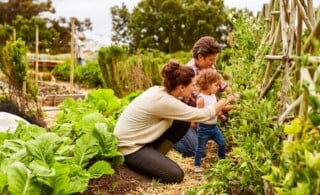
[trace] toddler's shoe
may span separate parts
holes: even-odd
[[[194,166],[194,171],[195,173],[199,173],[204,172],[204,169],[200,166]]]

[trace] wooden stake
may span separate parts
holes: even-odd
[[[299,13],[302,18],[304,21],[306,25],[306,26],[310,32],[311,32],[314,26],[313,27],[312,23],[308,17],[308,16],[305,11],[300,1],[299,0],[295,0],[296,4],[298,8]]]
[[[38,25],[36,25],[35,38],[36,38],[35,43],[35,78],[36,84],[38,84],[39,66],[39,30]]]
[[[72,94],[74,90],[74,75],[75,59],[75,36],[74,38],[75,34],[75,20],[73,19],[71,19],[71,50],[70,54],[71,52],[70,69],[70,86],[69,93]]]

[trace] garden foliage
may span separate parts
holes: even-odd
[[[0,70],[3,72],[7,79],[4,81],[8,83],[8,90],[9,96],[8,94],[9,101],[16,103],[19,107],[23,108],[27,108],[26,111],[34,112],[35,110],[39,114],[41,109],[38,104],[38,97],[37,99],[38,88],[32,77],[32,74],[27,74],[29,70],[29,66],[26,57],[27,48],[24,41],[19,39],[16,41],[7,41],[5,47],[2,48],[0,56]]]
[[[90,179],[102,177],[102,175],[115,173],[112,166],[122,164],[124,159],[121,153],[117,151],[117,140],[113,132],[114,125],[117,118],[117,113],[135,97],[139,92],[131,94],[121,100],[114,96],[113,90],[108,89],[92,91],[85,100],[66,99],[60,106],[61,112],[58,117],[56,124],[52,127],[50,132],[43,128],[35,125],[28,125],[20,123],[15,133],[0,133],[0,194],[23,194],[27,195],[42,194],[55,194],[59,195],[83,192],[86,190]]]
[[[222,62],[219,67],[222,72],[230,77],[229,81],[234,91],[238,91],[242,94],[237,110],[230,112],[229,122],[221,128],[227,138],[230,149],[229,157],[224,160],[220,160],[212,163],[212,167],[206,176],[208,181],[192,192],[199,194],[320,194],[320,166],[319,123],[320,109],[320,103],[318,98],[307,93],[309,106],[308,117],[304,120],[296,119],[288,121],[287,125],[278,125],[277,120],[279,102],[280,80],[276,81],[272,90],[263,99],[259,99],[260,84],[262,80],[265,68],[265,61],[259,58],[255,58],[255,52],[265,53],[269,48],[263,48],[259,45],[263,31],[263,27],[256,22],[254,18],[243,15],[231,19],[235,27],[234,38],[234,46],[228,49],[228,54],[231,54],[227,62]],[[319,88],[315,90],[319,93]]]

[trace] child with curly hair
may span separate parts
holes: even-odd
[[[195,155],[194,164],[195,168],[194,169],[195,172],[201,172],[204,170],[201,166],[201,158],[204,154],[206,148],[206,144],[207,144],[209,140],[213,140],[217,143],[218,147],[218,155],[219,159],[225,159],[225,140],[223,135],[219,129],[217,125],[217,117],[212,119],[204,122],[198,122],[198,142]],[[197,98],[197,107],[202,108],[216,104],[218,102],[215,94],[219,92],[219,87],[222,81],[222,76],[218,72],[211,69],[207,69],[202,71],[201,71],[196,80],[196,85],[200,93]],[[232,102],[237,100],[239,98],[235,95],[230,95],[227,99],[228,102]],[[224,107],[224,111],[228,111],[232,109],[236,109],[234,105],[229,104]],[[222,110],[221,113],[217,113],[217,115],[222,114]]]

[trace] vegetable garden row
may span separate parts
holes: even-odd
[[[231,111],[229,122],[221,128],[225,135],[229,150],[228,158],[212,163],[206,177],[208,181],[189,193],[211,194],[320,194],[320,91],[319,62],[311,59],[319,55],[319,35],[312,30],[317,31],[319,23],[314,22],[314,27],[299,36],[290,31],[290,18],[283,5],[299,5],[292,1],[271,1],[271,9],[281,9],[278,16],[272,15],[274,28],[265,22],[249,16],[244,13],[233,20],[234,25],[233,46],[224,50],[219,57],[218,67],[234,91],[239,91],[242,95],[237,110]],[[104,48],[99,51],[99,66],[106,66],[100,71],[109,76],[107,82],[116,89],[101,89],[90,92],[84,100],[66,99],[59,107],[62,111],[54,125],[49,130],[33,125],[28,126],[21,124],[14,134],[0,133],[0,194],[69,194],[86,191],[90,179],[113,173],[113,167],[123,163],[123,157],[117,150],[117,141],[112,132],[117,118],[125,106],[140,93],[137,89],[160,82],[158,74],[152,75],[168,59],[174,57],[185,63],[187,54],[166,54],[144,51],[135,56],[113,59],[109,52],[117,46],[110,48]],[[300,44],[312,44],[302,53],[289,53],[295,48],[302,48],[297,45],[290,47],[290,39],[300,43],[297,37],[301,37]],[[280,33],[284,26],[288,26],[289,31],[283,30],[281,40],[267,32]],[[137,64],[136,72],[131,66]],[[137,85],[128,85],[130,80]],[[19,60],[18,55],[10,59]],[[151,74],[143,77],[148,70]],[[129,93],[128,88],[136,89]],[[143,78],[144,83],[136,79]],[[310,36],[313,44],[308,42]],[[117,68],[123,67],[125,72]],[[270,52],[273,57],[267,56]],[[126,83],[121,82],[127,79]]]

